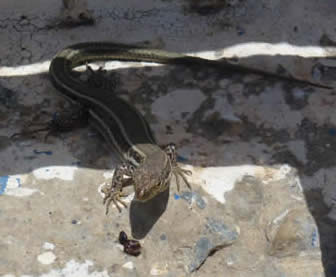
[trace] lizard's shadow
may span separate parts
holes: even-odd
[[[144,203],[137,201],[132,201],[130,207],[130,221],[132,236],[137,239],[141,239],[144,238],[166,209],[167,207],[169,196],[169,188],[149,201]]]

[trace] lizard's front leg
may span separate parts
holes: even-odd
[[[108,215],[110,203],[113,202],[117,208],[120,213],[121,209],[118,203],[122,204],[126,209],[127,207],[126,203],[120,198],[128,196],[123,192],[122,191],[123,187],[128,186],[132,180],[131,176],[132,176],[134,170],[133,166],[129,163],[123,163],[116,168],[114,173],[113,176],[111,184],[104,187],[101,190],[105,195],[103,202],[104,206],[106,203],[106,215],[107,213]]]
[[[193,173],[189,170],[188,170],[181,168],[177,162],[177,158],[176,145],[173,143],[171,143],[167,145],[166,146],[164,149],[168,157],[169,157],[172,168],[172,174],[174,175],[176,180],[177,190],[180,191],[180,181],[179,177],[181,177],[190,190],[192,190],[191,186],[189,182],[186,177],[187,174],[189,176]]]

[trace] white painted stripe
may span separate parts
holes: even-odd
[[[235,57],[243,58],[258,55],[275,56],[273,55],[296,56],[309,58],[318,57],[336,57],[336,47],[305,46],[299,46],[290,44],[286,42],[274,44],[262,42],[250,42],[248,43],[242,43],[231,46],[210,51],[201,51],[190,53],[184,53],[189,55],[212,59],[219,59],[218,52],[222,52],[222,57],[230,58]],[[35,74],[39,74],[48,72],[50,60],[42,62],[18,66],[0,66],[0,77],[6,77],[23,76]],[[112,69],[134,67],[134,65],[123,62],[106,62],[106,69]],[[149,64],[154,65],[151,63],[141,62],[141,64],[145,65]],[[159,64],[153,64],[156,66],[163,66]]]

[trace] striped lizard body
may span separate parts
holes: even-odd
[[[117,150],[124,163],[117,167],[114,173],[111,185],[104,188],[106,208],[107,213],[110,202],[114,202],[120,211],[119,203],[126,206],[122,199],[125,195],[122,190],[125,185],[133,184],[135,192],[135,199],[141,201],[147,201],[168,188],[169,182],[172,176],[176,177],[178,189],[180,176],[190,188],[185,176],[191,172],[181,169],[176,161],[176,153],[174,145],[170,144],[165,149],[161,149],[157,144],[154,136],[143,116],[131,105],[122,99],[113,95],[110,91],[100,88],[91,88],[78,78],[73,76],[72,71],[75,67],[91,62],[101,60],[109,60],[130,61],[151,62],[165,64],[176,64],[206,66],[212,66],[224,71],[258,74],[265,77],[295,82],[329,89],[327,86],[242,66],[231,64],[225,61],[214,61],[156,49],[152,49],[107,42],[90,42],[86,43],[80,43],[66,48],[58,53],[52,61],[49,70],[53,84],[61,93],[72,101],[79,103],[89,110],[90,120],[112,148]]]

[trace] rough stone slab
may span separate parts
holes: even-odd
[[[226,203],[220,203],[213,195],[206,193],[202,186],[217,186],[216,181],[225,186],[224,180],[200,178],[208,171],[213,172],[212,168],[192,168],[193,174],[191,181],[193,185],[193,192],[185,191],[178,195],[174,185],[167,191],[147,203],[130,202],[129,210],[124,209],[120,215],[115,208],[106,217],[96,186],[89,184],[101,178],[99,171],[88,173],[78,168],[73,180],[61,179],[56,174],[45,183],[43,175],[35,174],[27,177],[32,187],[43,192],[23,199],[12,206],[13,199],[6,188],[2,200],[2,217],[5,224],[2,230],[2,255],[2,271],[40,275],[48,268],[55,268],[55,261],[61,262],[57,267],[61,273],[68,266],[66,262],[74,259],[80,261],[78,266],[83,267],[86,260],[109,274],[122,274],[126,270],[139,275],[157,272],[174,276],[191,272],[203,272],[214,261],[221,261],[223,274],[232,274],[232,270],[239,271],[240,276],[250,276],[251,272],[259,273],[269,269],[270,264],[279,275],[298,276],[303,272],[293,266],[294,261],[307,272],[314,272],[316,276],[323,276],[323,269],[320,258],[318,229],[307,208],[295,170],[287,166],[276,168],[256,167],[251,167],[249,174],[234,175],[235,180],[232,189],[225,192],[216,191],[216,195],[222,192]],[[122,229],[141,241],[143,248],[142,254],[137,258],[125,255],[117,240],[118,234]],[[225,167],[219,168],[227,176],[231,175]],[[34,234],[34,238],[28,237],[27,233]],[[100,277],[106,274],[100,271]],[[17,212],[17,216],[10,216]]]

